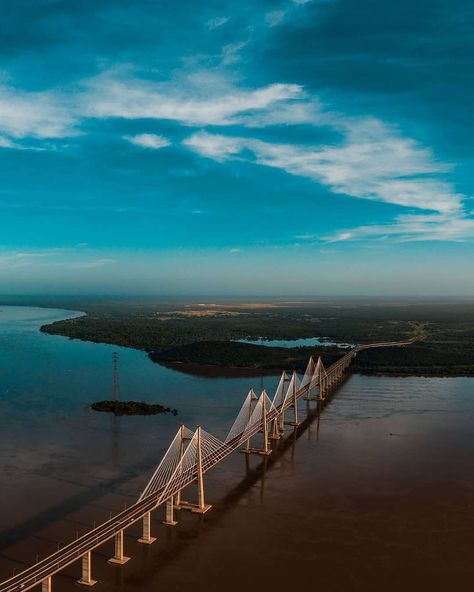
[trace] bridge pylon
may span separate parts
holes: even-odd
[[[314,369],[311,378],[308,382],[308,390],[306,396],[303,398],[308,401],[317,400],[319,399],[319,391],[317,395],[312,395],[311,393],[315,388],[319,388],[320,377],[322,372],[324,368],[321,357],[320,355],[315,366],[313,362]],[[305,378],[310,368],[310,363],[308,363],[307,369],[305,373]],[[301,386],[306,386],[303,384],[304,379]],[[313,384],[316,380],[317,384]]]
[[[288,394],[285,390],[285,386],[289,380],[287,373],[283,370],[275,395],[273,401],[273,406],[276,410],[280,409],[280,410],[276,418],[276,428],[275,432],[278,431],[279,435],[282,436],[285,430],[285,408]]]
[[[310,386],[313,380],[314,380],[314,376],[316,371],[316,366],[312,355],[309,359],[302,381],[300,387],[302,388],[306,387],[308,388],[306,396],[303,398],[306,400],[311,400],[310,394],[311,390]]]
[[[298,403],[297,392],[299,389],[298,381],[299,383],[298,377],[295,370],[294,371],[289,385],[287,394],[287,398],[291,400],[291,406],[293,409],[293,419],[286,424],[296,427],[300,424],[298,414]]]
[[[194,434],[182,423],[173,441],[175,449],[173,459],[171,463],[172,470],[168,469],[168,480],[173,477],[178,478],[182,475],[183,469],[183,457],[187,446],[194,437]],[[165,505],[165,519],[162,523],[168,526],[174,526],[178,523],[175,519],[174,514],[174,509],[180,509],[181,505],[181,488],[177,493],[168,498]]]
[[[263,444],[261,448],[247,446],[240,451],[247,454],[254,454],[266,456],[270,455],[272,451],[269,446],[269,436],[268,421],[267,417],[268,413],[268,402],[272,407],[272,403],[268,397],[265,389],[263,389],[253,412],[249,423],[254,423],[261,422],[261,431],[263,439]]]
[[[318,400],[325,400],[327,393],[329,385],[328,379],[328,375],[321,359],[317,362],[321,361],[320,366],[319,372],[318,391]]]
[[[198,494],[198,504],[180,500],[178,505],[175,501],[175,508],[181,510],[181,509],[188,510],[194,513],[198,513],[203,514],[213,507],[205,503],[204,480],[203,476],[204,472],[203,467],[203,453],[202,428],[199,426],[196,430],[195,434],[185,452],[188,453],[192,446],[195,439],[196,454],[195,458],[197,477],[196,475]]]
[[[247,425],[249,424],[258,398],[254,392],[253,388],[251,388],[248,395],[246,400],[248,407],[248,412]],[[244,452],[248,452],[250,449],[250,437],[245,442],[243,450]]]
[[[185,428],[184,424],[181,424],[179,432],[180,436],[179,455],[179,462],[178,466],[180,467],[180,473],[182,473],[182,466],[181,461],[183,457],[186,446]],[[176,494],[173,502],[178,510],[181,502],[181,489]]]

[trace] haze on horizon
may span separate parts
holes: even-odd
[[[474,9],[470,1],[416,0],[391,3],[363,0],[187,1],[178,5],[162,2],[20,0],[4,6],[0,32],[0,294],[182,294],[344,296],[370,295],[471,296],[474,292],[472,267],[474,230],[472,164],[474,79],[470,76],[474,55]]]

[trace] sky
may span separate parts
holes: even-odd
[[[470,296],[474,293],[473,115],[474,4],[463,0],[282,0],[196,1],[166,2],[162,0],[0,0],[0,293],[285,296],[365,295]]]

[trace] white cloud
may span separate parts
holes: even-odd
[[[286,13],[284,10],[275,10],[267,13],[266,12],[265,19],[266,22],[269,27],[273,27],[277,25],[283,21],[285,17]]]
[[[218,17],[211,19],[207,21],[206,25],[209,30],[213,30],[218,28],[226,24],[230,19],[230,17],[226,16],[221,16],[223,17]]]
[[[256,128],[262,128],[270,126],[283,126],[308,124],[314,125],[319,122],[324,126],[326,117],[320,109],[319,101],[313,99],[305,100],[301,100],[304,95],[301,93],[301,98],[279,102],[275,107],[257,112],[256,111],[238,116],[238,123],[247,127]]]
[[[233,254],[236,254],[241,252],[241,249],[239,248],[231,248],[229,252]]]
[[[461,210],[462,196],[454,192],[449,184],[437,178],[438,173],[445,171],[446,167],[436,162],[429,151],[417,145],[413,140],[404,138],[388,127],[368,120],[365,125],[359,121],[351,127],[348,121],[344,124],[349,129],[341,146],[323,146],[315,147],[287,144],[274,144],[251,138],[234,137],[200,132],[194,134],[183,143],[200,154],[220,161],[231,158],[250,158],[243,155],[244,150],[252,154],[253,161],[261,165],[282,169],[291,174],[310,178],[328,187],[334,192],[361,198],[380,201],[397,205],[446,213],[453,213]]]
[[[398,216],[393,224],[367,225],[350,230],[336,233],[328,238],[330,242],[350,241],[371,239],[384,240],[390,239],[402,242],[425,241],[462,241],[474,239],[474,219],[466,217],[462,214],[457,215],[441,214],[427,215],[413,214]]]
[[[8,138],[3,136],[0,136],[0,148],[17,148],[17,144],[13,142]]]
[[[0,85],[0,133],[8,137],[18,139],[29,137],[42,139],[51,138],[61,138],[78,134],[75,128],[77,119],[65,97],[53,92],[25,92],[5,85]]]
[[[248,41],[242,41],[226,45],[223,47],[221,56],[223,65],[230,65],[238,62],[241,60],[240,51],[242,49],[247,45]]]
[[[117,69],[85,81],[70,94],[53,92],[31,93],[0,85],[0,147],[24,149],[29,147],[14,140],[29,138],[44,140],[50,138],[63,138],[80,134],[78,127],[83,120],[111,118],[172,120],[186,126],[223,125],[241,125],[247,127],[263,127],[271,125],[290,125],[316,122],[320,116],[318,101],[305,94],[301,86],[296,84],[277,83],[257,88],[239,88],[233,82],[230,76],[218,71],[197,71],[183,76],[179,75],[167,82],[158,82],[134,78],[125,69]],[[224,62],[231,63],[239,59],[238,52],[246,43],[227,45],[221,58]],[[30,145],[31,149],[42,149],[36,145]]]
[[[17,269],[30,266],[34,260],[39,257],[43,257],[47,256],[50,252],[28,252],[16,251],[14,252],[4,252],[2,255],[0,252],[0,270]]]
[[[184,145],[202,156],[208,157],[218,161],[223,161],[227,159],[231,156],[234,156],[241,152],[242,148],[241,138],[234,138],[220,135],[212,134],[202,131],[194,134],[183,141]]]
[[[375,118],[353,118],[326,111],[315,97],[309,96],[300,85],[277,83],[258,88],[239,88],[229,75],[218,71],[199,71],[176,76],[168,82],[159,82],[131,77],[129,71],[113,70],[85,82],[76,89],[76,95],[53,92],[25,92],[0,83],[0,148],[25,149],[24,138],[40,140],[65,137],[78,134],[77,124],[88,118],[102,119],[107,118],[172,120],[186,126],[197,127],[238,125],[256,129],[267,126],[309,124],[316,128],[326,126],[342,137],[338,144],[318,145],[271,143],[259,139],[197,131],[182,142],[185,146],[201,155],[221,162],[230,159],[237,159],[283,170],[290,174],[309,178],[327,187],[334,193],[383,202],[408,208],[435,212],[434,217],[410,214],[387,225],[362,226],[353,230],[344,230],[331,240],[353,240],[359,237],[389,236],[402,240],[462,240],[473,233],[472,215],[464,212],[464,196],[457,193],[442,176],[450,168],[438,161],[428,149]],[[155,133],[123,136],[129,142],[149,149],[158,149],[171,145],[168,139]],[[239,51],[246,43],[242,42],[226,46],[221,57],[223,62],[231,63],[239,59]],[[35,142],[32,149],[41,149]]]
[[[245,114],[244,124],[251,125],[250,114],[269,111],[289,101],[300,99],[304,96],[302,88],[295,84],[274,84],[256,89],[237,89],[223,80],[210,78],[216,83],[211,86],[204,75],[204,85],[200,77],[190,77],[179,83],[158,83],[141,80],[122,80],[110,75],[104,75],[90,81],[87,92],[81,98],[84,115],[95,118],[108,118],[113,117],[129,119],[139,119],[143,118],[173,120],[189,126],[214,125],[227,125],[239,123],[239,117]]]
[[[133,144],[143,147],[153,149],[158,149],[166,147],[172,143],[168,139],[163,136],[154,134],[149,134],[145,133],[132,136],[128,135],[122,137],[126,140]]]
[[[80,247],[78,248],[64,248],[40,249],[33,251],[8,251],[0,252],[0,272],[16,269],[40,269],[61,268],[73,270],[98,268],[114,264],[117,262],[115,258],[94,257],[82,260],[84,248]]]

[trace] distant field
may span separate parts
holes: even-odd
[[[422,341],[406,348],[362,352],[355,360],[352,369],[357,372],[408,375],[474,375],[474,302],[418,302],[408,301],[386,302],[312,301],[230,302],[196,302],[153,300],[90,300],[46,302],[51,305],[83,310],[88,314],[80,318],[56,322],[41,329],[46,332],[89,341],[109,343],[146,350],[154,361],[169,364],[190,364],[195,368],[199,366],[213,366],[223,368],[248,368],[275,371],[285,368],[301,368],[310,353],[321,355],[327,364],[343,352],[335,348],[316,347],[293,350],[232,343],[235,339],[289,339],[315,337],[325,337],[337,342],[366,343],[377,341],[401,340],[417,335],[422,337]]]

